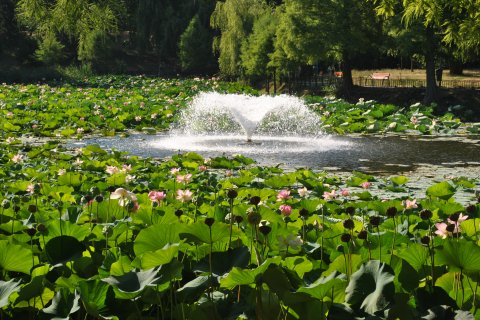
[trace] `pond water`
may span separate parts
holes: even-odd
[[[246,143],[243,135],[210,135],[206,136],[172,135],[154,135],[134,134],[126,138],[112,137],[93,138],[74,142],[77,147],[95,143],[106,149],[115,149],[121,151],[127,151],[132,154],[149,157],[168,157],[174,154],[192,151],[199,153],[205,157],[212,157],[223,155],[241,154],[252,158],[262,165],[281,165],[292,168],[306,167],[318,170],[324,169],[344,171],[359,170],[379,174],[393,174],[415,170],[422,167],[441,166],[446,168],[469,167],[480,167],[480,137],[446,137],[402,136],[334,136],[312,137],[304,136],[300,137],[254,136],[252,143]]]
[[[254,136],[252,143],[246,143],[244,135],[218,135],[200,136],[178,135],[155,135],[133,134],[128,137],[110,137],[92,138],[70,143],[68,147],[82,147],[89,144],[98,144],[103,148],[129,152],[130,154],[149,157],[167,158],[175,154],[191,151],[196,152],[205,157],[228,156],[240,154],[253,158],[260,165],[279,165],[287,170],[303,167],[315,170],[325,170],[330,173],[344,178],[350,176],[353,170],[369,173],[379,177],[377,184],[382,183],[382,178],[394,175],[406,175],[409,179],[404,192],[391,194],[377,187],[369,191],[382,198],[401,197],[412,197],[421,198],[425,196],[425,189],[434,183],[464,177],[478,181],[476,188],[467,190],[459,189],[454,197],[457,201],[464,204],[470,203],[475,195],[480,191],[480,137],[471,137],[379,136],[352,136],[296,137]]]

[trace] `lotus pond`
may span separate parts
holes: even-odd
[[[207,157],[191,152],[160,158],[139,156],[116,150],[106,151],[94,143],[76,149],[68,147],[62,137],[81,138],[88,134],[115,135],[138,131],[165,130],[198,91],[213,89],[224,92],[253,91],[238,85],[209,80],[171,80],[105,77],[92,79],[80,84],[0,85],[0,133],[2,137],[0,156],[1,207],[0,212],[0,316],[4,319],[310,319],[453,319],[478,319],[480,271],[478,177],[472,174],[443,181],[432,181],[430,185],[413,193],[408,176],[397,175],[381,177],[355,171],[340,175],[325,171],[261,165],[242,155]],[[418,105],[408,109],[363,102],[353,106],[341,101],[311,97],[311,108],[322,116],[325,130],[332,132],[403,132],[419,134],[455,134],[476,133],[477,125],[462,123],[449,114],[437,118],[430,109]],[[27,137],[51,137],[38,144],[27,144]]]

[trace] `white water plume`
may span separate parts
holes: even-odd
[[[254,133],[267,134],[292,135],[296,136],[307,135],[313,136],[319,134],[320,120],[318,116],[308,108],[302,100],[296,97],[284,95],[274,96],[251,96],[243,94],[224,94],[212,92],[208,93],[201,93],[195,97],[190,106],[182,112],[177,128],[185,134],[208,134],[241,133],[243,128],[248,142]]]

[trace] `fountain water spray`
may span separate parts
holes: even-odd
[[[304,135],[317,135],[320,127],[320,118],[306,107],[305,103],[299,98],[285,95],[275,96],[251,96],[243,94],[222,94],[213,92],[211,93],[202,93],[196,96],[189,107],[182,112],[177,128],[190,135],[207,134],[239,133],[243,129],[247,141],[251,142],[253,133],[291,135],[295,136]]]

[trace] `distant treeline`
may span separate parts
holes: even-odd
[[[465,64],[478,65],[480,46],[480,1],[464,0],[236,0],[215,1],[211,0],[0,0],[0,48],[1,66],[42,64],[48,66],[59,65],[63,66],[74,65],[87,67],[98,72],[177,74],[218,74],[230,79],[241,78],[259,82],[269,79],[287,79],[301,74],[342,71],[346,90],[352,86],[351,68],[402,67],[421,66],[427,69],[427,98],[435,98],[435,68],[442,66],[459,73]]]

